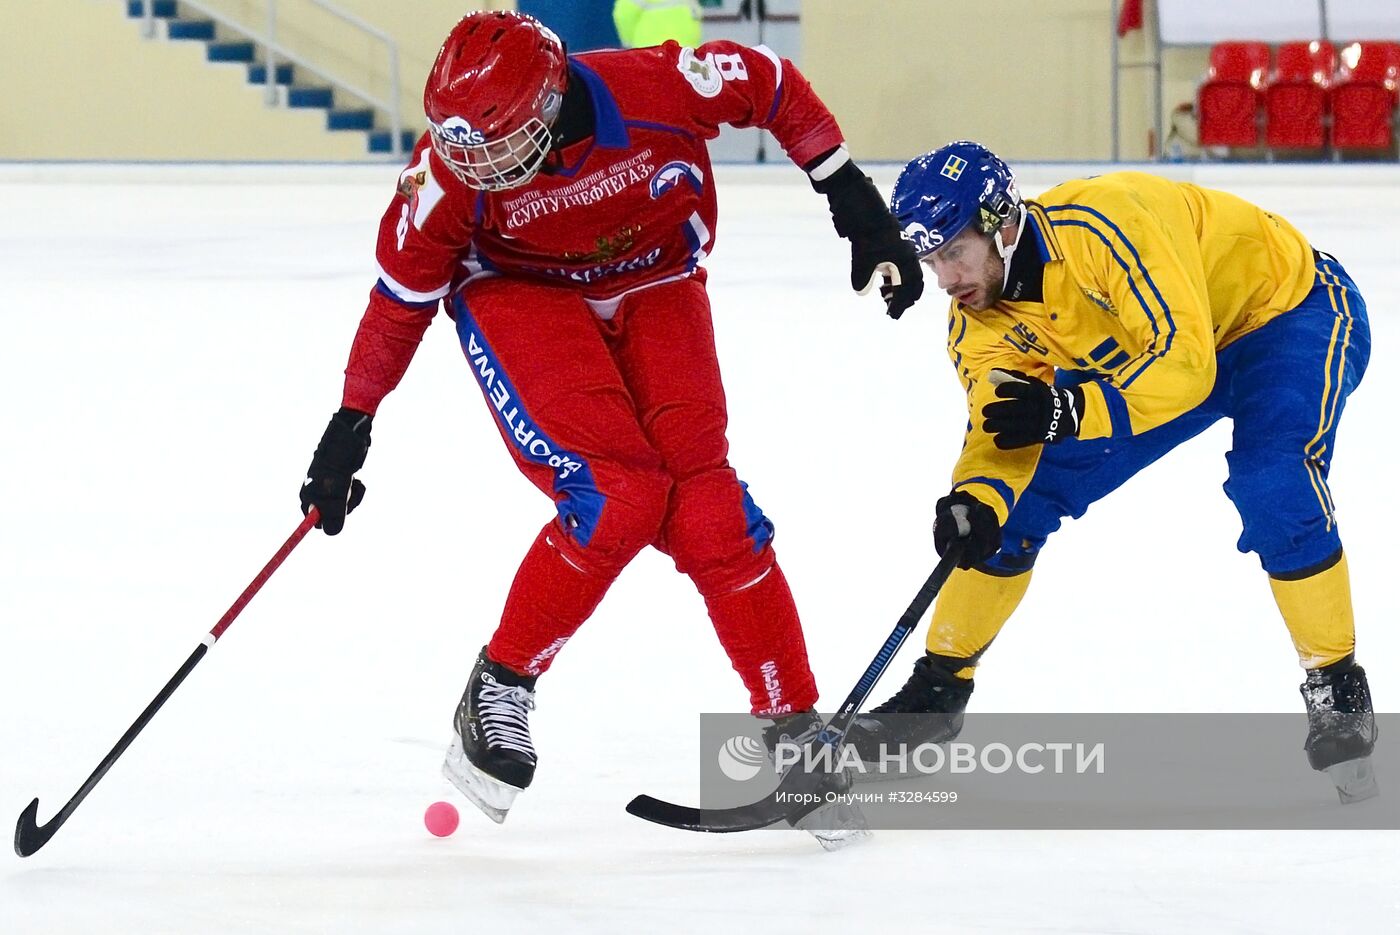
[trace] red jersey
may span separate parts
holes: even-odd
[[[541,172],[520,187],[490,193],[465,186],[433,153],[427,135],[420,139],[380,226],[377,250],[380,275],[349,358],[343,405],[371,413],[401,377],[440,301],[460,282],[485,274],[530,277],[576,288],[602,318],[610,317],[625,292],[690,275],[714,245],[716,200],[706,142],[724,125],[768,128],[794,162],[802,166],[843,143],[838,125],[795,66],[767,49],[718,40],[690,50],[672,42],[653,48],[587,53],[570,57],[570,80],[585,83],[594,111],[594,135],[561,151],[552,173]]]

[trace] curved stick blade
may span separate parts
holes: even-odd
[[[57,830],[60,821],[55,820],[44,826],[39,826],[37,820],[39,801],[36,797],[22,812],[17,822],[14,839],[14,848],[17,855],[22,858],[30,856],[45,845]]]
[[[755,830],[772,825],[789,817],[791,810],[777,803],[775,793],[750,804],[735,807],[708,809],[685,806],[658,799],[648,795],[637,795],[625,806],[628,813],[641,819],[677,829],[713,833],[729,833]],[[788,783],[795,788],[798,783]]]

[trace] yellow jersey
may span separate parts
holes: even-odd
[[[996,397],[986,377],[992,368],[1019,370],[1051,382],[1057,369],[1093,372],[1094,378],[1085,384],[1079,439],[1139,434],[1167,422],[1200,404],[1213,389],[1216,351],[1301,303],[1313,286],[1315,275],[1311,244],[1285,220],[1231,194],[1136,172],[1120,172],[1062,183],[1026,205],[1028,216],[1016,249],[1037,250],[1043,263],[1042,301],[1002,301],[986,311],[973,311],[954,301],[950,312],[948,351],[967,393],[970,419],[962,453],[954,469],[953,483],[994,508],[1003,523],[1034,472],[1041,446],[1001,451],[983,429],[982,408]]]

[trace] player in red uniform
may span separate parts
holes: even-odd
[[[726,413],[701,262],[715,241],[716,201],[706,143],[723,124],[766,127],[827,197],[837,232],[852,243],[852,285],[863,293],[880,277],[888,314],[897,318],[922,292],[921,269],[874,185],[850,161],[837,123],[794,66],[768,50],[724,42],[568,55],[551,31],[524,14],[498,12],[469,14],[449,34],[426,83],[425,106],[431,129],[419,142],[380,227],[377,254],[381,273],[351,349],[341,409],[330,419],[300,492],[304,511],[317,506],[325,533],[336,535],[365,490],[354,475],[365,462],[373,414],[404,373],[440,301],[446,299],[465,353],[518,468],[556,503],[557,515],[545,525],[520,565],[497,630],[479,656],[454,721],[457,733],[444,770],[465,794],[499,822],[537,765],[527,723],[536,681],[624,567],[647,544],[665,551],[699,588],[722,646],[748,690],[753,714],[774,720],[773,735],[800,736],[809,728],[817,695],[795,606],[770,544],[773,528],[727,461]]]

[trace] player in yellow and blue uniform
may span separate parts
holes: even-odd
[[[1302,690],[1311,722],[1305,746],[1312,768],[1329,771],[1346,801],[1375,791],[1368,758],[1375,742],[1375,723],[1364,672],[1354,659],[1355,638],[1348,572],[1327,479],[1344,404],[1368,365],[1370,339],[1364,300],[1337,259],[1319,252],[1287,221],[1233,195],[1131,171],[1061,183],[1034,201],[1022,202],[1007,164],[979,144],[960,141],[910,162],[896,183],[891,208],[951,302],[948,351],[968,398],[969,422],[949,495],[938,501],[934,533],[940,555],[958,540],[961,565],[937,599],[924,656],[901,692],[857,721],[850,740],[873,760],[880,742],[948,739],[959,731],[977,661],[1025,594],[1037,554],[1065,517],[1075,517],[1163,454],[1227,416],[1235,428],[1225,489],[1244,522],[1238,548],[1258,555],[1307,675]],[[902,713],[939,715],[911,728]]]

